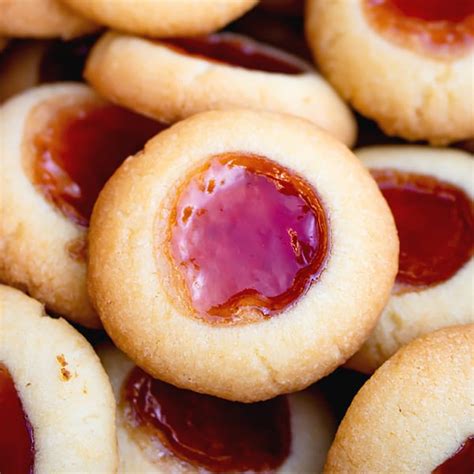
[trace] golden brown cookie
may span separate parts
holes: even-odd
[[[354,142],[356,131],[355,121],[349,109],[324,79],[316,73],[310,65],[297,57],[242,36],[228,33],[221,33],[199,38],[177,38],[158,41],[138,38],[111,32],[104,35],[94,47],[86,65],[85,77],[103,96],[116,103],[157,119],[172,122],[186,118],[196,113],[214,109],[226,109],[240,107],[287,113],[305,118],[324,128],[349,146]]]
[[[375,330],[359,351],[349,362],[349,366],[365,372],[372,372],[402,346],[417,337],[443,327],[474,322],[474,312],[472,302],[472,286],[474,279],[473,249],[474,245],[474,182],[474,162],[469,154],[460,150],[436,149],[425,146],[380,146],[361,149],[355,153],[371,171],[378,183],[394,215],[400,239],[400,255],[398,276],[390,299]]]
[[[10,285],[20,287],[45,304],[49,309],[85,326],[96,327],[100,325],[99,319],[90,305],[86,289],[87,227],[93,204],[103,184],[125,158],[140,149],[149,138],[162,129],[163,125],[107,103],[86,86],[77,84],[55,84],[32,89],[6,102],[0,109],[0,154],[2,166],[1,186],[2,190],[0,229],[0,279]]]
[[[2,421],[0,425],[0,470],[5,473],[35,472],[39,474],[57,472],[116,472],[118,462],[115,423],[115,403],[110,383],[97,356],[85,338],[62,319],[53,319],[46,315],[41,304],[12,288],[0,285],[0,400],[0,414]]]
[[[0,103],[29,88],[46,83],[71,81],[82,82],[82,75],[86,57],[97,37],[95,34],[67,41],[57,40],[32,40],[16,41],[5,53],[0,59]]]
[[[403,348],[377,370],[355,397],[339,428],[334,442],[330,450],[324,473],[430,473],[440,474],[472,472],[474,445],[474,368],[473,364],[474,342],[474,324],[446,328],[417,339]]]
[[[97,30],[99,26],[86,19],[73,11],[59,0],[35,0],[31,1],[19,0],[0,0],[0,34],[7,36],[14,37],[51,38],[59,37],[65,39],[71,38],[87,34]]]
[[[387,134],[400,136],[409,140],[427,140],[434,144],[443,144],[474,137],[474,95],[471,90],[474,79],[474,3],[467,1],[450,2],[427,0],[308,0],[306,27],[308,40],[323,73],[343,96],[362,114],[375,120]]]
[[[151,375],[174,385],[232,400],[251,402],[302,389],[333,370],[357,350],[372,329],[388,297],[397,269],[398,241],[392,216],[373,179],[347,148],[309,122],[291,116],[246,110],[203,112],[172,127],[148,143],[143,152],[128,160],[114,175],[102,191],[94,209],[89,236],[89,292],[106,329],[118,347]]]
[[[335,420],[326,401],[320,393],[314,389],[255,404],[244,404],[232,402],[174,387],[151,377],[137,367],[121,352],[111,345],[104,345],[97,351],[110,378],[117,402],[117,432],[119,443],[120,465],[119,471],[125,473],[139,472],[158,473],[267,472],[321,472],[336,429]]]
[[[156,37],[183,36],[190,36],[210,33],[223,27],[249,10],[256,4],[259,0],[198,0],[176,1],[150,0],[138,4],[125,0],[114,0],[111,4],[110,0],[62,0],[63,3],[68,5],[79,13],[102,25],[133,34]]]

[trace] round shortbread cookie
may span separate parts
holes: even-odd
[[[128,0],[79,0],[61,0],[66,4],[97,23],[105,25],[113,29],[124,31],[132,34],[156,37],[183,36],[190,36],[210,33],[223,27],[249,10],[256,4],[258,0],[188,0],[184,1],[152,0],[142,1],[139,5]]]
[[[126,397],[128,381],[135,366],[124,354],[108,343],[98,348],[98,353],[110,378],[117,402],[117,433],[119,444],[120,472],[175,473],[201,473],[216,472],[208,464],[223,462],[241,464],[244,454],[249,459],[249,451],[243,451],[243,446],[248,447],[245,441],[238,441],[229,435],[231,445],[223,446],[216,451],[201,451],[207,462],[185,459],[177,447],[170,445],[169,434],[156,427],[151,431],[141,424],[138,429],[134,423],[129,399]],[[326,401],[316,389],[286,396],[290,413],[282,417],[284,427],[289,421],[290,439],[278,439],[278,434],[266,430],[264,445],[268,442],[274,451],[273,455],[289,448],[289,452],[278,460],[281,464],[272,467],[271,472],[321,472],[336,429],[336,422]],[[150,394],[160,394],[160,390],[176,392],[175,411],[183,413],[183,420],[188,420],[189,429],[194,436],[198,430],[202,437],[209,440],[208,448],[213,448],[213,436],[224,428],[226,412],[232,410],[234,402],[229,402],[198,394],[191,394],[185,390],[169,387],[162,382],[156,382],[150,377],[142,373],[142,379],[151,385],[147,404],[158,407],[154,411],[158,420],[163,420],[181,442],[189,441],[189,436],[179,430],[178,417],[175,422],[167,416],[168,412],[161,408],[159,398]],[[242,424],[249,423],[246,407],[236,402],[236,410],[241,410],[239,417],[230,419],[235,423],[230,429],[243,429]],[[259,428],[263,430],[269,420],[262,417]],[[253,417],[258,417],[259,410],[249,406]],[[205,420],[195,411],[202,412],[207,421],[204,426],[199,424]],[[254,448],[258,452],[263,449],[260,444]],[[269,439],[277,439],[272,446]],[[212,419],[205,417],[212,412]],[[268,410],[264,402],[262,410]],[[229,460],[229,451],[234,454]],[[224,419],[219,418],[219,413]]]
[[[172,123],[202,111],[240,107],[287,113],[305,118],[328,131],[348,145],[354,144],[357,126],[350,110],[330,86],[309,64],[294,56],[246,37],[228,33],[221,33],[204,38],[190,39],[150,40],[109,32],[102,37],[93,49],[86,65],[85,76],[96,90],[111,101],[154,118]]]
[[[82,17],[58,0],[36,0],[32,1],[18,0],[0,0],[0,34],[13,37],[50,38],[61,37],[59,38],[68,39],[84,35],[90,33],[99,29],[99,26]]]
[[[330,372],[352,355],[368,336],[388,298],[397,269],[398,241],[392,216],[374,181],[353,154],[344,146],[309,122],[295,117],[247,110],[205,112],[178,123],[149,142],[143,151],[125,162],[102,190],[92,216],[89,238],[89,293],[107,331],[119,348],[151,375],[177,386],[237,401],[257,401],[304,388]],[[186,238],[186,223],[194,211],[184,204],[202,170],[216,177],[197,188],[218,205],[220,198],[227,200],[229,211],[219,217],[219,207],[197,208],[196,216],[209,215],[205,220],[192,220],[196,226],[218,226]],[[271,199],[285,200],[287,195],[302,196],[308,200],[298,205],[293,223],[285,224],[285,208],[296,201],[276,205]],[[315,208],[313,197],[320,203],[319,213],[308,215]],[[255,164],[264,170],[263,162],[271,171],[252,171]],[[302,264],[294,275],[292,259]],[[301,194],[291,194],[295,181]],[[201,264],[192,256],[203,252]],[[240,158],[254,164],[240,164]],[[210,274],[194,275],[201,270]]]
[[[454,23],[453,32],[444,34],[443,27],[452,24],[444,21],[419,20],[399,12],[398,8],[390,5],[404,3],[407,9],[411,3],[392,0],[309,0],[307,9],[306,30],[309,43],[323,73],[342,95],[362,114],[375,120],[388,135],[396,135],[411,140],[426,140],[434,144],[443,144],[474,137],[474,95],[471,90],[474,79],[474,49],[472,45],[474,36],[474,12],[461,23]],[[429,16],[435,12],[434,5],[425,2],[424,14]],[[462,8],[467,2],[450,2],[451,8]],[[437,39],[440,43],[431,46],[430,35]],[[381,15],[383,20],[373,20]],[[462,43],[456,48],[456,40]]]
[[[86,287],[87,234],[88,216],[94,201],[94,192],[98,193],[101,186],[124,158],[140,149],[146,140],[155,134],[150,120],[122,110],[120,120],[109,123],[107,113],[88,122],[88,113],[118,109],[99,98],[88,86],[76,84],[57,84],[37,87],[7,101],[0,109],[0,154],[2,166],[2,191],[0,229],[0,279],[4,282],[22,289],[45,304],[48,309],[84,326],[100,327],[100,320],[90,305]],[[128,136],[129,120],[139,120],[144,128],[143,137],[136,144],[133,129]],[[109,158],[106,154],[110,150],[100,143],[114,145]],[[137,146],[129,148],[126,142],[128,138]],[[95,169],[84,170],[88,163]],[[64,168],[63,158],[69,160]],[[82,208],[77,212],[76,204]]]
[[[334,442],[330,450],[324,472],[331,473],[420,472],[425,473],[472,472],[472,448],[474,433],[474,400],[473,396],[474,374],[473,358],[474,346],[474,324],[446,328],[417,339],[403,348],[377,370],[355,397],[339,428]],[[465,455],[464,468],[451,466],[451,470],[444,464],[463,448],[459,455]]]
[[[116,472],[118,461],[115,422],[115,405],[113,393],[107,376],[97,356],[85,338],[62,319],[53,319],[46,315],[41,304],[12,288],[0,285],[1,310],[0,315],[1,340],[0,349],[0,372],[4,381],[5,370],[9,373],[20,401],[29,431],[34,451],[32,458],[35,473],[68,472]],[[14,457],[24,454],[17,444],[9,461],[13,465],[24,461]],[[11,425],[12,436],[17,435],[18,426]],[[2,462],[8,462],[6,458],[2,454]],[[6,403],[6,399],[2,398],[2,403]]]
[[[356,154],[375,176],[379,173],[382,190],[387,180],[387,173],[401,173],[419,177],[407,183],[404,193],[400,194],[400,186],[388,187],[388,206],[395,206],[395,222],[400,228],[401,257],[399,275],[391,297],[374,331],[359,352],[347,363],[350,367],[366,372],[372,372],[401,347],[417,337],[447,326],[472,323],[474,319],[472,300],[472,284],[474,277],[473,244],[474,226],[473,206],[474,192],[474,162],[469,154],[460,150],[438,149],[421,146],[381,146],[359,149]],[[441,274],[428,284],[422,282],[421,274],[438,270]],[[451,264],[447,259],[459,259],[446,275],[442,269]],[[412,283],[403,282],[408,273]],[[454,203],[459,207],[449,208],[449,203]],[[437,197],[435,201],[431,195],[437,192]],[[416,252],[423,254],[416,260]],[[416,183],[416,179],[422,183],[420,188]],[[447,230],[448,226],[453,230],[450,234]]]

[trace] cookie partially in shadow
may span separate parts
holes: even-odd
[[[446,328],[417,339],[399,351],[379,368],[357,394],[339,427],[335,440],[330,450],[324,472],[329,473],[421,472],[440,474],[472,472],[474,455],[474,402],[473,398],[474,374],[473,358],[474,344],[474,324]]]
[[[0,154],[2,165],[2,194],[0,228],[0,280],[23,289],[46,305],[48,309],[80,324],[91,327],[100,327],[100,321],[90,304],[86,289],[87,231],[90,214],[96,198],[105,182],[126,157],[141,149],[147,140],[167,126],[107,103],[85,85],[56,84],[37,87],[11,99],[0,108]]]
[[[374,331],[359,351],[348,363],[350,367],[370,373],[396,352],[403,345],[418,337],[443,327],[474,322],[472,299],[472,286],[474,279],[474,262],[473,258],[474,242],[474,161],[468,153],[459,150],[430,148],[426,146],[401,146],[366,147],[355,153],[369,169],[376,180],[393,213],[397,227],[400,241],[399,269],[392,295]]]
[[[36,472],[40,473],[59,472],[115,472],[118,464],[115,422],[115,401],[108,378],[95,352],[83,336],[62,319],[54,319],[46,315],[41,304],[15,289],[0,285],[0,326],[1,330],[0,359],[0,416],[2,420],[0,424],[0,470],[5,473]]]

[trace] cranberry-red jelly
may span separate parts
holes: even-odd
[[[228,153],[212,158],[180,191],[171,225],[171,255],[183,279],[194,310],[205,319],[220,322],[236,321],[241,308],[256,311],[258,319],[270,316],[290,306],[304,293],[323,270],[328,252],[329,233],[327,217],[320,201],[313,188],[304,180],[271,160],[250,154]]]
[[[467,439],[453,455],[433,471],[433,474],[472,474],[474,471],[474,436],[472,436]]]
[[[54,116],[34,138],[35,158],[33,165],[33,181],[52,202],[69,218],[80,225],[87,226],[95,202],[104,184],[126,158],[140,150],[148,140],[167,126],[116,106],[85,103],[72,105],[58,109]]]
[[[386,34],[392,39],[406,46],[416,48],[420,46],[435,54],[453,54],[457,50],[472,46],[474,42],[474,0],[365,0],[365,10],[372,23],[381,33]]]
[[[34,466],[34,447],[33,430],[24,411],[22,404],[17,392],[11,375],[5,365],[0,363],[0,472],[3,474],[33,474]]]
[[[143,431],[152,440],[159,439],[163,445],[179,458],[188,462],[208,469],[214,472],[267,472],[280,466],[286,459],[290,451],[291,441],[290,414],[286,397],[280,397],[264,402],[250,404],[236,403],[178,388],[152,378],[136,366],[131,372],[124,385],[122,393],[123,399],[122,403],[130,429]]]
[[[293,75],[304,73],[311,69],[307,64],[289,54],[264,45],[244,36],[227,33],[219,33],[206,36],[183,38],[169,38],[160,40],[161,43],[186,54],[252,70]]]
[[[372,170],[372,173],[389,205],[394,216],[400,240],[399,272],[397,278],[399,282],[416,286],[427,286],[443,282],[455,274],[472,256],[474,231],[473,203],[461,189],[432,177],[393,170]]]

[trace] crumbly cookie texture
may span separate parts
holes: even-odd
[[[98,348],[98,353],[110,379],[118,405],[117,412],[117,433],[120,457],[120,472],[174,473],[178,474],[185,473],[193,474],[210,472],[204,468],[182,461],[155,439],[150,440],[150,448],[154,451],[151,457],[145,447],[139,445],[129,431],[120,402],[122,394],[122,387],[131,369],[135,366],[131,360],[111,344],[104,344]],[[314,390],[289,395],[292,441],[290,454],[282,466],[275,472],[321,472],[326,458],[327,452],[333,439],[336,427],[335,420],[327,403],[322,394]]]
[[[472,283],[474,276],[474,261],[472,257],[450,279],[433,286],[392,294],[375,329],[361,348],[347,363],[349,367],[368,373],[372,372],[397,351],[401,347],[417,337],[447,326],[474,323],[472,303]],[[437,149],[424,146],[403,146],[392,146],[369,147],[356,150],[356,154],[369,169],[390,169],[430,176],[458,187],[472,200],[474,199],[474,186],[472,180],[474,173],[474,163],[470,154],[459,150],[449,149]]]
[[[69,39],[91,33],[99,29],[99,26],[76,13],[62,2],[59,0],[36,0],[32,1],[10,0],[0,0],[0,34],[13,37],[50,38],[56,38]]]
[[[362,114],[377,121],[386,134],[400,136],[409,140],[427,140],[434,144],[443,144],[474,137],[474,96],[472,92],[474,47],[464,55],[448,60],[440,60],[400,46],[383,37],[369,25],[362,8],[362,1],[330,0],[309,0],[307,5],[306,28],[307,37],[315,58],[324,74],[342,95],[347,100]]]
[[[281,74],[250,70],[181,53],[155,41],[109,32],[102,37],[93,49],[86,64],[85,77],[100,94],[112,101],[155,119],[173,123],[197,113],[213,109],[228,109],[241,107],[286,113],[306,118],[327,131],[349,146],[354,143],[356,135],[356,123],[350,110],[323,77],[312,70],[298,75]]]
[[[474,400],[472,388],[474,383],[473,353],[474,347],[474,324],[447,328],[417,339],[403,348],[377,370],[356,396],[339,427],[335,440],[330,450],[324,473],[410,472],[431,472],[455,453],[468,437],[474,435]]]
[[[41,304],[15,289],[0,285],[0,330],[2,342],[0,346],[0,362],[6,366],[13,379],[24,409],[33,429],[35,452],[35,473],[65,472],[116,472],[118,461],[115,428],[115,402],[108,378],[95,352],[83,336],[62,319],[53,319],[46,315]]]
[[[45,304],[47,308],[85,326],[100,327],[100,320],[90,304],[86,286],[87,229],[78,225],[67,218],[35,187],[30,178],[31,162],[34,158],[33,140],[35,131],[40,131],[49,113],[59,106],[85,101],[101,100],[88,86],[77,84],[55,84],[33,88],[7,101],[0,109],[0,154],[2,166],[2,192],[0,228],[0,281],[24,289],[31,295]]]
[[[89,235],[89,259],[88,282],[89,293],[107,331],[118,347],[140,366],[155,377],[178,386],[232,400],[251,402],[302,389],[327,374],[350,357],[360,346],[373,328],[390,294],[398,265],[398,240],[392,216],[375,182],[359,161],[347,148],[309,122],[291,116],[246,110],[208,112],[194,116],[173,126],[148,142],[143,151],[126,161],[108,182],[98,199],[92,217]],[[213,325],[190,316],[176,287],[168,254],[168,225],[173,206],[169,199],[189,172],[212,157],[228,151],[255,154],[275,161],[308,181],[319,195],[329,220],[330,248],[326,266],[319,278],[297,302],[283,313],[256,323],[229,326]]]
[[[61,0],[66,4],[81,14],[100,24],[119,30],[134,34],[155,37],[190,36],[210,33],[223,27],[255,6],[258,0],[203,0],[173,1],[151,0],[138,4],[125,0],[115,0],[111,2],[107,0]]]

